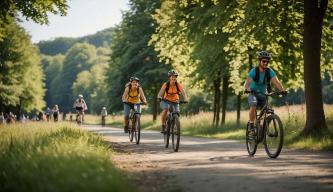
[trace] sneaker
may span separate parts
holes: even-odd
[[[252,123],[250,123],[249,126],[250,126],[249,135],[250,136],[255,136],[254,124]]]
[[[124,126],[124,133],[128,133],[128,126]]]
[[[161,131],[160,131],[162,134],[165,133],[165,125],[162,125],[161,127]]]

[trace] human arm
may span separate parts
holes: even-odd
[[[277,77],[278,76],[276,76],[271,79],[271,80],[275,86],[276,86],[279,91],[284,92],[285,91],[282,84]]]
[[[143,103],[147,104],[147,101],[142,88],[140,86],[139,91],[141,100],[142,98]]]
[[[123,94],[122,99],[123,102],[126,102],[128,100],[126,98],[128,97],[129,87],[126,87]]]
[[[185,102],[188,102],[188,98],[186,93],[183,87],[181,85],[180,87],[180,91],[183,97]]]
[[[250,86],[249,88],[251,82],[253,81],[252,78],[248,77],[244,84],[244,88],[249,92],[251,92]]]
[[[162,100],[164,93],[165,95],[165,92],[166,84],[164,83],[159,92],[157,98],[161,98]]]

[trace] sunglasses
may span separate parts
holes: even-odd
[[[262,63],[269,63],[269,60],[261,60]]]

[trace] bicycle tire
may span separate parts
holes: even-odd
[[[256,154],[257,148],[257,143],[256,139],[255,132],[253,134],[255,135],[250,135],[249,133],[254,131],[252,130],[250,130],[250,125],[251,124],[247,123],[246,132],[246,145],[248,153],[250,156],[254,156],[255,152]]]
[[[140,116],[141,115],[137,114],[135,116],[136,121],[135,122],[134,129],[134,133],[136,144],[139,144],[140,142],[140,131],[141,133],[140,128]]]
[[[270,158],[277,158],[279,155],[281,151],[283,146],[284,134],[282,122],[278,115],[274,114],[267,116],[266,122],[267,122],[265,126],[265,135],[264,142],[265,150],[267,154]],[[274,147],[272,143],[272,142],[275,140],[277,142]],[[274,130],[270,127],[272,122],[274,127],[273,128]],[[273,134],[272,132],[273,130]]]
[[[168,148],[169,146],[170,129],[170,124],[169,120],[170,121],[168,117],[166,123],[166,128],[164,129],[166,129],[163,134],[164,134],[164,142],[165,148]]]
[[[174,116],[173,114],[173,120],[174,120],[173,122],[171,134],[172,136],[172,144],[174,152],[178,152],[180,140],[180,122],[179,117],[176,113]]]
[[[130,142],[133,142],[134,133],[133,129],[134,131],[134,127],[133,127],[135,124],[135,119],[134,116],[132,120],[131,123],[132,121],[131,126],[130,125],[128,130]]]

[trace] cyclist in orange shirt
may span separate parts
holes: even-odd
[[[167,114],[168,113],[169,105],[173,105],[176,112],[179,112],[179,92],[181,93],[183,97],[185,102],[189,102],[185,91],[182,86],[177,80],[178,75],[177,71],[173,70],[169,70],[168,75],[169,81],[164,83],[161,88],[159,92],[158,97],[161,101],[160,105],[161,105],[162,110],[161,115],[161,120],[162,124],[161,129],[161,133],[164,133]]]

